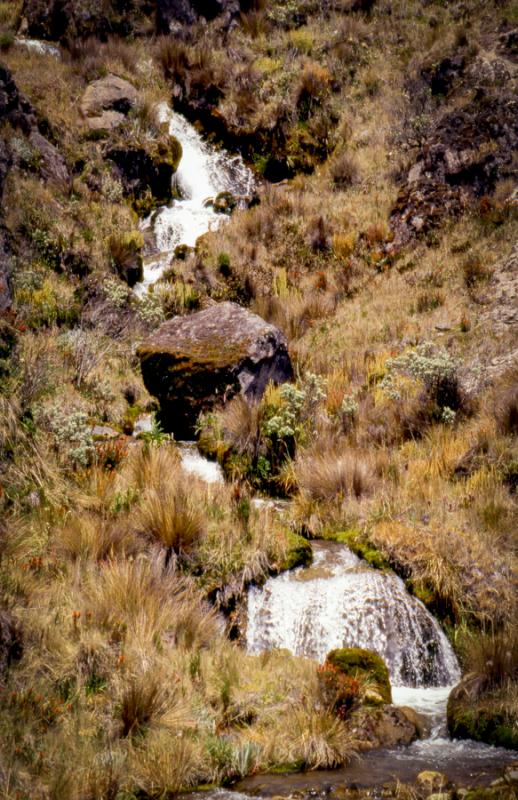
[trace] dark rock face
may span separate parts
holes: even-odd
[[[9,613],[4,611],[0,611],[0,682],[4,679],[8,668],[12,662],[20,658],[22,654],[22,641],[20,631]]]
[[[121,181],[125,194],[138,200],[149,191],[157,202],[166,202],[171,198],[172,190],[172,177],[176,171],[181,158],[181,144],[173,137],[168,137],[166,142],[158,142],[153,153],[141,148],[132,148],[116,147],[107,151],[106,156],[115,166],[117,175]]]
[[[421,73],[433,95],[451,95],[456,99],[444,112],[440,107],[434,124],[403,184],[391,217],[391,226],[395,237],[393,247],[399,247],[415,237],[428,234],[448,217],[454,217],[473,201],[492,194],[498,182],[507,179],[517,180],[518,170],[514,156],[518,143],[518,103],[509,65],[500,59],[478,59],[468,66],[462,54],[445,59],[432,69]]]
[[[40,132],[35,112],[31,104],[19,91],[8,68],[0,64],[0,123],[9,125],[16,133],[26,137],[29,144],[37,155],[39,163],[38,170],[43,180],[57,184],[65,191],[70,187],[70,176],[64,159],[54,145]],[[12,300],[11,289],[11,252],[8,234],[3,224],[1,203],[6,179],[10,169],[17,164],[17,155],[10,147],[8,139],[0,136],[0,314],[6,313],[11,307]]]
[[[293,372],[285,338],[280,331],[257,316],[233,303],[225,302],[186,317],[176,317],[162,325],[160,329],[140,346],[138,353],[146,388],[160,400],[163,425],[180,436],[192,435],[199,414],[224,403],[240,392],[250,402],[259,401],[270,380],[278,384],[291,380]]]
[[[238,15],[244,5],[237,0],[157,0],[156,25],[159,33],[168,33],[176,23],[185,24],[192,24],[201,16],[208,20],[211,20],[222,14],[226,14],[229,20]]]
[[[22,17],[25,21],[27,34],[31,37],[54,41],[72,40],[79,37],[96,36],[105,40],[110,34],[129,35],[135,33],[142,22],[151,17],[154,6],[153,0],[23,0]]]

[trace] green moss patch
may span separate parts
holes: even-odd
[[[342,673],[366,683],[374,682],[379,693],[386,703],[392,703],[390,678],[388,669],[382,658],[372,651],[356,648],[344,648],[331,651],[327,656],[326,661]]]
[[[364,534],[354,528],[349,530],[328,534],[325,538],[348,546],[350,550],[364,560],[374,568],[382,570],[390,570],[391,568],[388,561],[379,550],[378,550],[366,540]]]
[[[308,566],[312,563],[313,557],[313,553],[311,545],[305,538],[295,533],[289,532],[288,539],[288,549],[285,558],[280,566],[280,571],[285,571],[293,569],[300,566]]]

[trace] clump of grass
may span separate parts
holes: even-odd
[[[351,153],[344,152],[332,160],[330,167],[330,172],[333,184],[336,188],[341,189],[347,188],[358,183],[360,176],[360,172],[357,160]]]
[[[192,493],[188,480],[182,475],[181,470],[177,470],[175,475],[170,476],[171,483],[147,487],[139,505],[137,526],[140,531],[158,542],[170,553],[185,555],[189,553],[201,538],[205,529],[205,522],[204,517],[196,498]]]
[[[165,727],[173,730],[180,722],[185,722],[185,709],[177,694],[176,687],[168,683],[169,677],[162,674],[156,669],[133,676],[124,682],[121,688],[118,706],[118,714],[120,721],[120,737],[136,737],[142,735],[151,727]]]
[[[288,712],[285,718],[285,728],[289,736],[289,741],[283,745],[286,749],[280,759],[281,763],[292,763],[301,762],[308,769],[330,769],[349,763],[358,753],[358,743],[339,718],[329,711],[316,711],[312,708],[301,704]]]
[[[301,491],[306,492],[311,498],[322,501],[328,501],[337,499],[354,498],[358,499],[371,493],[376,485],[376,478],[370,457],[365,453],[353,451],[336,451],[314,455],[303,455],[297,459],[295,466],[296,481]]]

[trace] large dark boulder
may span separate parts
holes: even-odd
[[[250,402],[259,401],[269,381],[279,384],[291,380],[293,372],[285,338],[279,330],[256,315],[233,303],[224,302],[189,316],[176,317],[162,325],[160,329],[143,343],[138,349],[144,381],[148,391],[160,400],[162,422],[166,428],[181,436],[192,435],[199,414],[224,403],[240,392]]]
[[[172,179],[178,167],[182,154],[182,148],[178,140],[171,136],[163,135],[147,147],[117,146],[107,150],[106,157],[114,166],[117,176],[121,182],[125,194],[137,201],[142,198],[150,195],[152,205],[169,202],[172,195]],[[150,209],[143,208],[143,213]]]

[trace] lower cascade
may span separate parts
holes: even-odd
[[[377,652],[386,661],[393,685],[411,687],[451,686],[461,678],[456,657],[443,631],[421,602],[408,594],[401,579],[394,575],[374,570],[342,544],[321,542],[313,544],[314,560],[311,567],[298,569],[268,580],[262,588],[252,587],[248,597],[247,649],[254,654],[273,648],[286,648],[295,654],[323,661],[330,650],[343,647],[359,647]]]

